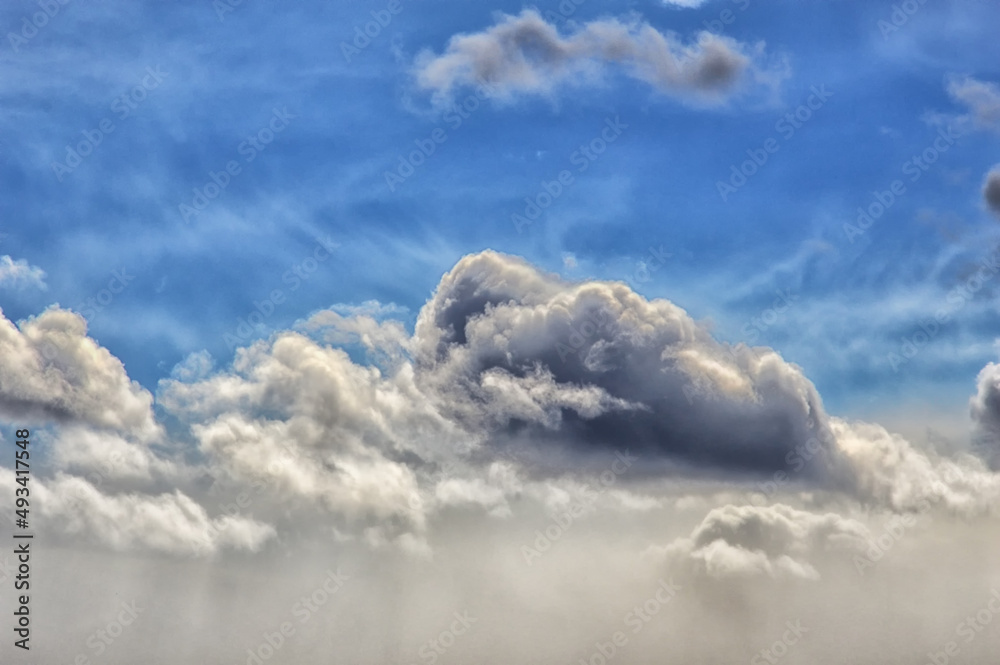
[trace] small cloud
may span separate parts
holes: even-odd
[[[984,199],[989,209],[1000,218],[1000,165],[998,165],[987,174],[982,191]]]
[[[994,83],[983,81],[969,76],[965,77],[951,77],[947,84],[947,91],[954,100],[968,107],[969,113],[958,118],[963,124],[971,124],[978,129],[989,129],[1000,131],[1000,88]]]
[[[574,254],[570,253],[564,253],[563,256],[563,264],[564,268],[571,270],[578,267],[578,262]]]
[[[619,66],[629,75],[666,94],[712,102],[724,102],[746,80],[770,83],[768,73],[759,71],[756,62],[761,54],[761,45],[751,47],[730,38],[702,31],[695,42],[686,44],[672,33],[662,33],[644,21],[637,20],[601,19],[582,24],[572,33],[564,35],[535,10],[525,10],[519,15],[502,15],[496,24],[480,32],[454,35],[441,55],[424,50],[416,60],[417,84],[443,101],[449,99],[457,88],[483,86],[491,97],[506,98],[524,94],[546,95],[562,84],[594,82],[606,66]],[[696,0],[683,0],[684,6],[695,6]]]
[[[8,255],[1,255],[0,260],[0,287],[22,288],[33,287],[43,290],[47,289],[45,282],[46,272],[40,268],[32,265],[22,259],[14,260]]]

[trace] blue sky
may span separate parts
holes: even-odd
[[[954,93],[955,85],[1000,82],[1000,47],[994,38],[1000,10],[989,2],[927,2],[889,31],[893,5],[876,2],[707,1],[692,9],[655,2],[582,2],[567,20],[556,19],[559,3],[403,2],[386,26],[348,61],[344,47],[388,2],[278,4],[248,1],[225,12],[211,2],[65,4],[29,39],[6,38],[0,48],[3,88],[1,253],[14,262],[0,288],[2,310],[12,321],[34,316],[56,303],[88,315],[91,335],[123,361],[130,376],[151,390],[188,354],[206,349],[221,366],[229,362],[240,323],[277,289],[283,296],[242,345],[332,305],[393,304],[409,326],[445,272],[463,255],[489,248],[519,256],[568,278],[627,279],[641,295],[670,299],[699,319],[711,320],[719,339],[773,346],[814,380],[830,411],[842,415],[890,415],[909,403],[930,403],[963,420],[978,370],[995,358],[996,285],[988,282],[945,322],[914,358],[894,365],[891,359],[968,277],[971,265],[990,257],[999,234],[981,195],[983,177],[998,160],[998,133]],[[483,31],[534,7],[566,36],[597,19],[636,20],[690,44],[706,26],[752,49],[762,78],[717,101],[664,91],[614,65],[533,91],[491,97],[457,123],[440,97],[419,84],[420,63],[444,53],[452,36]],[[843,228],[897,179],[906,189],[864,234],[850,242]],[[574,179],[533,223],[518,231],[510,219],[565,169]],[[437,130],[446,139],[392,192],[385,175]],[[915,179],[905,169],[949,124],[967,130]],[[724,201],[718,185],[770,139],[777,150]],[[617,119],[621,134],[581,174],[572,155]],[[238,172],[204,209],[185,218],[182,208],[233,161]],[[9,1],[0,10],[0,23],[17,35],[39,4]],[[52,166],[95,130],[102,140],[70,173]],[[808,102],[816,89],[830,92],[792,132],[778,121]],[[243,142],[269,127],[281,127],[260,151]],[[768,315],[778,290],[790,296],[788,310]],[[313,262],[319,239],[334,248],[328,259]],[[458,83],[452,94],[460,102],[474,92]],[[93,306],[110,282],[120,292]]]

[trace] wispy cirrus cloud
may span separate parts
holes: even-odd
[[[36,266],[30,264],[24,259],[15,260],[9,255],[1,255],[0,260],[0,287],[13,288],[35,288],[43,290],[48,289],[45,280],[46,274],[44,270]]]

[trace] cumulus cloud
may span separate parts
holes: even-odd
[[[44,290],[47,286],[45,282],[46,272],[39,267],[31,265],[24,259],[14,260],[10,255],[1,255],[0,260],[0,287],[20,288],[32,287]]]
[[[21,418],[45,418],[63,422],[82,422],[96,427],[113,429],[143,438],[155,435],[160,429],[152,414],[152,395],[129,378],[121,362],[87,335],[86,321],[79,315],[55,306],[17,326],[0,316],[0,413]]]
[[[440,56],[427,51],[419,55],[415,64],[418,85],[447,99],[457,87],[486,85],[494,96],[505,97],[522,94],[546,94],[562,84],[593,82],[608,65],[618,66],[631,76],[666,94],[719,101],[736,90],[761,54],[761,46],[750,47],[735,40],[705,32],[700,33],[696,42],[685,43],[675,34],[662,32],[639,20],[600,19],[583,24],[570,34],[563,35],[534,10],[526,10],[517,16],[502,15],[496,24],[480,32],[453,36]]]
[[[1000,218],[1000,167],[994,167],[987,175],[984,182],[982,192],[987,208]]]
[[[977,380],[977,391],[970,401],[970,412],[977,429],[978,438],[977,442],[984,458],[990,465],[993,470],[1000,470],[1000,364],[990,362],[979,374]]]
[[[711,510],[689,537],[681,538],[659,551],[669,562],[687,569],[692,574],[718,579],[752,577],[760,576],[809,580],[820,579],[820,574],[810,561],[815,555],[833,550],[860,552],[868,545],[868,529],[860,522],[831,513],[817,514],[778,504],[761,507],[749,505],[740,506],[730,505]]]
[[[0,406],[9,414],[33,412],[56,423],[45,439],[51,451],[50,505],[59,506],[59,488],[75,488],[101,515],[118,515],[119,530],[100,535],[97,541],[117,547],[164,549],[161,536],[142,536],[149,524],[180,524],[184,534],[176,551],[212,553],[228,547],[262,548],[270,533],[301,532],[303,519],[343,540],[432,556],[435,525],[449,515],[476,512],[506,519],[526,500],[557,521],[579,506],[639,514],[664,508],[663,482],[719,482],[732,494],[781,476],[781,496],[803,492],[895,512],[938,510],[970,517],[990,514],[1000,495],[999,479],[978,456],[919,450],[877,425],[845,421],[828,415],[815,388],[798,368],[770,349],[720,343],[685,311],[665,299],[647,300],[620,282],[567,281],[511,256],[488,251],[462,258],[442,279],[410,331],[392,317],[401,312],[375,304],[319,311],[296,326],[238,351],[231,365],[219,369],[204,351],[187,357],[158,387],[157,404],[172,420],[169,437],[153,416],[151,395],[130,381],[119,361],[88,337],[81,317],[56,307],[17,326],[4,320],[0,328]],[[791,544],[786,550],[749,548],[731,538],[703,542],[694,535],[687,558],[719,570],[757,570],[773,576],[810,577],[816,572]],[[229,532],[245,534],[240,541],[213,540],[210,527],[226,517],[254,522]],[[53,507],[54,523],[79,536],[82,515]],[[808,534],[814,522],[798,514],[764,511],[769,523],[804,522]],[[981,378],[978,422],[989,422],[989,380]],[[381,363],[359,362],[337,345],[358,345]],[[608,465],[635,456],[643,460],[622,477]],[[241,495],[239,515],[227,508]],[[614,487],[597,484],[610,474]]]
[[[462,259],[444,278],[417,320],[413,344],[418,380],[430,396],[440,397],[440,409],[472,430],[488,430],[497,438],[534,440],[550,450],[560,442],[583,451],[628,446],[660,458],[693,467],[738,472],[770,471],[787,467],[786,457],[813,438],[819,447],[804,462],[803,478],[834,480],[838,473],[837,451],[831,446],[827,419],[817,392],[801,372],[772,351],[720,344],[682,310],[666,300],[647,301],[620,282],[569,282],[545,274],[520,259],[486,252]]]
[[[222,516],[212,520],[201,505],[179,491],[154,495],[135,493],[108,494],[100,491],[85,479],[60,473],[48,480],[33,479],[33,492],[44,528],[59,535],[99,544],[118,551],[146,550],[185,556],[202,556],[215,554],[225,549],[255,551],[276,534],[271,526],[240,516]],[[12,495],[15,484],[5,476],[3,483]]]
[[[864,501],[896,511],[911,512],[925,512],[934,508],[970,515],[995,512],[1000,498],[1000,476],[990,471],[979,458],[966,454],[943,457],[931,451],[918,451],[908,441],[877,424],[846,421],[834,418],[831,423],[839,448],[850,463],[855,486],[855,496]]]

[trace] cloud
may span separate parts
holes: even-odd
[[[21,322],[20,327],[0,316],[0,412],[20,418],[51,419],[61,422],[82,422],[96,427],[113,429],[143,438],[153,437],[160,429],[152,414],[152,395],[129,379],[121,362],[87,335],[86,322],[80,315],[54,306],[40,315]]]
[[[858,522],[833,513],[817,514],[795,509],[787,505],[777,504],[770,506],[725,506],[711,510],[689,537],[679,539],[659,551],[669,562],[687,569],[689,573],[718,579],[763,576],[774,578],[819,579],[820,574],[810,561],[814,556],[834,550],[860,552],[868,545],[868,529]]]
[[[55,422],[42,438],[50,450],[49,505],[62,507],[61,488],[74,488],[98,515],[118,515],[119,527],[96,535],[97,542],[119,548],[210,554],[226,548],[263,548],[271,536],[329,529],[342,540],[432,557],[436,524],[468,512],[509,519],[526,500],[560,520],[576,505],[638,514],[663,509],[663,482],[719,483],[737,495],[782,477],[768,498],[812,491],[826,500],[897,512],[935,510],[968,516],[989,515],[1000,497],[999,477],[974,455],[919,450],[879,426],[830,417],[811,381],[772,350],[720,343],[685,311],[665,299],[647,300],[620,282],[566,281],[515,257],[487,251],[462,258],[442,279],[409,333],[383,306],[322,310],[297,326],[238,350],[231,365],[217,369],[206,352],[189,355],[157,389],[157,407],[170,421],[169,434],[153,415],[151,395],[130,381],[120,362],[86,335],[85,322],[76,314],[55,307],[17,327],[5,320],[0,330],[0,407],[19,418],[28,411]],[[729,538],[716,545],[697,536],[687,557],[719,570],[756,570],[774,576],[812,577],[816,570],[794,552],[753,548]],[[52,508],[53,527],[82,538],[84,517],[71,508]],[[357,344],[386,361],[382,366],[363,363],[332,344]],[[245,519],[234,542],[210,533],[225,517]],[[643,459],[620,477],[608,467],[622,453]],[[167,548],[161,526],[170,522],[183,531],[176,549]],[[774,524],[807,520],[806,532],[820,528],[800,515],[764,514]],[[599,485],[610,472],[614,487]],[[238,515],[229,509],[240,496]]]
[[[177,555],[200,556],[214,554],[224,549],[256,551],[275,534],[272,527],[247,518],[223,516],[215,519],[210,518],[203,507],[179,491],[152,496],[133,493],[111,495],[103,493],[82,478],[59,474],[47,481],[33,480],[35,494],[46,527],[66,535],[101,544],[118,551],[142,549]]]
[[[989,209],[1000,218],[1000,167],[994,167],[987,175],[984,181],[982,191],[984,199]]]
[[[418,86],[443,98],[449,98],[456,88],[484,85],[498,98],[524,94],[546,94],[563,84],[581,84],[594,81],[607,65],[619,66],[629,75],[650,85],[662,93],[719,102],[736,91],[760,54],[760,46],[751,48],[732,39],[705,32],[700,33],[696,43],[684,44],[674,33],[661,33],[647,23],[637,20],[602,19],[583,24],[570,34],[563,35],[534,10],[524,10],[519,16],[503,15],[495,25],[481,32],[453,36],[441,56],[425,50],[415,62]]]
[[[444,278],[417,320],[413,345],[418,380],[428,395],[439,400],[439,408],[469,429],[490,432],[495,439],[526,439],[537,443],[543,454],[563,444],[583,451],[628,446],[667,461],[717,472],[758,473],[787,467],[786,456],[813,438],[819,443],[801,476],[830,481],[837,476],[837,456],[819,395],[801,372],[772,351],[718,343],[681,309],[666,300],[646,300],[620,282],[568,282],[541,272],[520,259],[486,252],[463,258]]]
[[[947,91],[952,98],[968,107],[970,114],[962,119],[973,124],[978,128],[1000,130],[1000,88],[994,83],[979,80],[970,76],[961,77],[953,76],[947,81]]]
[[[0,260],[0,287],[17,288],[32,287],[43,290],[48,289],[45,282],[46,272],[39,267],[30,265],[26,260],[21,259],[14,261],[10,255],[1,255]]]
[[[970,414],[977,428],[978,442],[983,456],[991,466],[992,470],[1000,470],[1000,364],[990,363],[981,370],[977,378],[977,392],[970,400]]]

